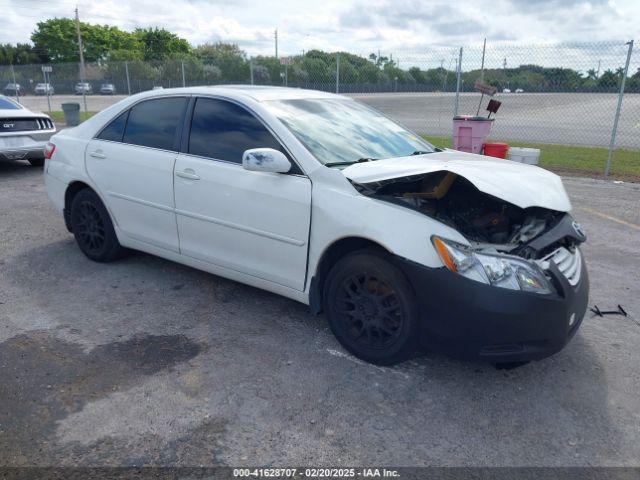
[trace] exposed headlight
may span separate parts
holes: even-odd
[[[498,287],[550,295],[554,289],[538,266],[521,259],[511,256],[476,252],[469,247],[461,244],[433,236],[432,241],[437,252],[444,264],[449,270],[472,280]]]

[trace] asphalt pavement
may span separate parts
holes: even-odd
[[[322,316],[312,316],[303,304],[138,252],[113,264],[95,264],[83,256],[45,195],[41,170],[17,163],[0,163],[0,451],[1,465],[170,465],[174,466],[239,465],[537,466],[638,466],[640,457],[640,299],[637,288],[640,283],[640,185],[571,178],[565,179],[576,213],[589,237],[584,249],[592,284],[590,304],[607,310],[621,304],[631,316],[598,318],[588,315],[576,337],[556,356],[513,370],[497,370],[491,365],[462,362],[429,353],[393,368],[376,367],[351,357],[337,344]]]

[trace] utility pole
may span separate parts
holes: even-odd
[[[596,79],[599,78],[599,74],[601,66],[601,61],[599,58],[598,62],[598,66],[596,72]]]
[[[278,58],[278,29],[276,28],[274,33],[275,45],[275,56],[277,60]]]
[[[78,8],[76,5],[75,12],[75,18],[78,43],[80,62],[80,79],[82,84],[82,91],[85,113],[87,113],[86,90],[84,83],[85,83],[85,68],[83,51],[83,47],[80,29],[80,24]]]

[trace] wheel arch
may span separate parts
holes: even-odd
[[[351,236],[338,239],[324,249],[310,282],[309,293],[309,305],[312,313],[317,314],[322,313],[322,294],[324,287],[326,278],[333,265],[342,258],[352,252],[368,248],[383,253],[392,254],[389,250],[379,243],[367,238],[355,236]]]
[[[65,191],[64,204],[63,216],[64,216],[65,225],[68,231],[72,233],[72,228],[70,220],[70,215],[71,205],[76,195],[83,189],[87,188],[93,191],[101,200],[104,205],[104,203],[100,194],[89,184],[80,180],[76,180],[69,183]]]

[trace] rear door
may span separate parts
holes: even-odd
[[[174,211],[173,188],[173,170],[188,101],[186,97],[175,96],[146,100],[138,103],[112,121],[89,143],[86,153],[86,164],[88,173],[106,200],[116,223],[123,233],[135,239],[169,250],[180,252]]]
[[[287,152],[265,125],[244,107],[223,99],[197,98],[193,109],[191,125],[184,153],[179,154],[175,167],[175,196],[177,220],[182,254],[299,290],[304,288],[311,207],[311,182],[295,165],[290,173],[283,174],[248,171],[242,167],[242,154],[247,149],[268,147]]]

